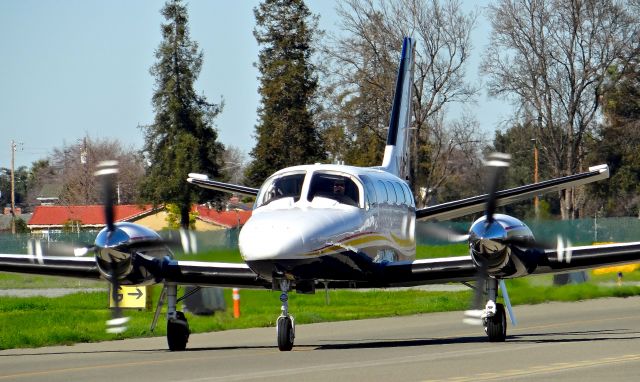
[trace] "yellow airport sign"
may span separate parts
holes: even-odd
[[[145,286],[119,286],[117,294],[118,303],[121,308],[145,308],[146,306],[147,295]],[[113,287],[110,283],[109,292],[109,304],[110,308],[115,308],[115,303],[113,299],[112,288]]]
[[[640,268],[640,264],[628,264],[626,265],[614,266],[598,268],[593,270],[592,273],[595,275],[600,275],[610,273],[615,273],[622,272],[623,274],[632,272]]]

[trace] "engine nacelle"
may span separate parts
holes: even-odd
[[[527,248],[527,244],[535,243],[532,231],[521,221],[511,216],[500,214],[494,214],[492,223],[488,223],[485,216],[478,219],[472,224],[469,235],[470,254],[477,268],[485,267],[488,275],[500,278],[510,278],[524,276],[532,273],[537,265],[538,252]]]
[[[99,232],[95,240],[95,253],[97,265],[102,276],[110,282],[113,276],[118,279],[120,284],[127,285],[143,285],[158,282],[162,279],[162,267],[167,258],[172,258],[172,254],[168,247],[164,244],[161,237],[153,230],[137,224],[123,222],[115,224],[115,230],[110,232],[105,228]]]

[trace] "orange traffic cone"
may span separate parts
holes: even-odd
[[[236,319],[240,317],[240,298],[239,289],[237,288],[233,288],[233,306],[234,310],[233,315]]]

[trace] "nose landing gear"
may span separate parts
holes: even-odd
[[[277,335],[278,347],[280,351],[291,351],[293,347],[295,336],[295,322],[293,316],[290,316],[288,310],[288,293],[290,289],[290,281],[285,279],[280,280],[280,287],[282,292],[280,296],[280,299],[282,303],[281,310],[281,314],[277,320]]]
[[[482,322],[486,333],[490,342],[504,342],[506,339],[507,325],[505,308],[503,304],[495,303],[497,296],[497,291],[498,281],[495,279],[489,279],[487,282],[488,302],[482,315]]]

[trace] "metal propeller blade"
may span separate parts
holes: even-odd
[[[466,231],[462,231],[447,227],[437,223],[428,222],[421,225],[420,230],[420,234],[435,239],[453,243],[465,241],[469,240],[469,233]]]
[[[559,263],[560,262],[566,262],[568,265],[571,261],[572,253],[572,243],[568,239],[564,239],[559,235],[557,235],[557,243],[556,250]]]
[[[496,208],[496,193],[501,179],[505,170],[509,167],[511,158],[509,154],[496,152],[488,155],[485,161],[488,173],[487,184],[487,197],[485,213],[486,215],[486,226],[488,227],[495,221],[494,216]],[[471,309],[466,311],[464,322],[468,324],[478,325],[482,325],[482,316],[485,312],[486,307],[483,306],[484,296],[484,292],[489,278],[488,271],[487,260],[479,257],[476,260],[479,264],[477,271],[474,291],[474,295],[471,306]]]
[[[111,296],[114,303],[114,308],[112,312],[112,319],[106,321],[107,327],[106,332],[109,333],[118,334],[123,332],[127,329],[126,324],[129,320],[129,317],[124,317],[121,310],[120,305],[120,299],[118,293],[120,287],[118,279],[112,270],[111,279]],[[113,265],[115,259],[110,255]]]
[[[475,280],[474,293],[471,305],[471,309],[465,311],[465,317],[463,320],[464,323],[472,325],[482,325],[482,315],[484,312],[483,299],[484,301],[484,290],[488,277],[486,261],[479,260],[479,266],[477,270]]]
[[[496,199],[495,195],[500,181],[506,168],[510,165],[511,156],[508,154],[495,152],[488,155],[484,165],[488,168],[489,177],[488,175],[488,192],[486,210],[486,217],[487,225],[494,221],[493,217],[496,207]]]
[[[104,161],[98,164],[98,169],[95,173],[96,176],[101,178],[102,184],[102,195],[104,208],[105,220],[108,231],[112,232],[115,230],[114,219],[114,208],[115,178],[118,172],[118,161]]]
[[[118,171],[118,161],[104,161],[98,164],[98,169],[95,173],[95,176],[101,178],[102,188],[102,194],[106,226],[108,231],[107,238],[107,245],[111,242],[111,237],[116,228],[115,226],[114,205],[115,182]],[[120,285],[116,269],[117,262],[113,254],[109,251],[110,264],[109,271],[109,280],[111,284],[111,296],[114,303],[114,308],[112,311],[112,319],[106,321],[107,327],[106,331],[109,333],[123,333],[126,329],[126,323],[130,318],[123,317],[118,296],[118,292]]]

